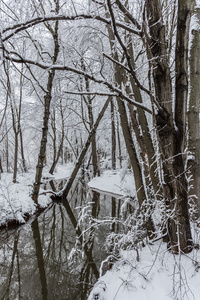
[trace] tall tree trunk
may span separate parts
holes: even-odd
[[[10,171],[9,156],[9,145],[8,138],[8,134],[6,135],[5,144],[5,149],[6,163],[6,169],[9,174]],[[7,121],[5,122],[6,126],[6,132],[7,130]]]
[[[16,181],[17,177],[17,172],[18,156],[18,134],[19,133],[15,132],[15,141],[14,156],[14,160],[13,175],[13,183],[16,183],[17,179]]]
[[[93,172],[94,178],[97,175],[99,167],[98,169],[98,165],[97,151],[96,146],[96,134],[94,133],[92,137],[91,143],[92,149],[92,158]],[[93,120],[92,103],[91,99],[89,99],[89,100],[88,110],[89,114],[90,130],[92,129],[94,121],[93,123]]]
[[[38,156],[38,160],[36,168],[35,182],[34,182],[32,194],[32,198],[37,205],[38,203],[38,198],[40,187],[42,175],[43,168],[45,160],[48,130],[49,117],[50,113],[50,107],[52,96],[52,92],[53,82],[55,75],[55,70],[53,69],[48,72],[49,76],[48,75],[47,89],[46,87],[47,92],[44,97],[44,115],[43,120],[42,135],[40,147],[40,151]],[[56,63],[59,52],[58,30],[58,21],[56,21],[54,30],[51,28],[54,33],[53,35],[54,45],[54,53],[53,57],[52,62],[54,65]],[[57,10],[57,14],[59,10],[59,8],[58,7]]]
[[[23,95],[23,72],[24,68],[22,63],[20,78],[20,101],[19,105],[18,120],[18,125],[19,137],[21,149],[22,168],[25,173],[27,170],[25,159],[24,153],[23,140],[21,124],[21,110]]]
[[[187,183],[185,175],[183,151],[184,139],[184,120],[181,118],[184,116],[187,98],[187,91],[188,87],[187,80],[187,59],[188,39],[191,1],[179,0],[178,5],[178,20],[177,29],[176,52],[176,86],[175,109],[175,126],[174,123],[172,109],[172,91],[170,73],[169,67],[167,61],[167,56],[165,34],[165,27],[162,20],[162,13],[160,0],[147,0],[146,4],[149,26],[151,37],[151,50],[154,61],[154,69],[153,73],[156,97],[161,107],[157,115],[157,126],[159,134],[159,138],[160,148],[162,152],[163,159],[164,181],[164,194],[167,205],[174,217],[168,217],[168,234],[170,242],[169,245],[173,252],[189,252],[192,239],[189,221],[187,195]]]
[[[0,181],[1,179],[1,174],[3,173],[2,160],[0,155]]]
[[[21,127],[20,125],[20,132],[19,130],[20,139],[21,153],[22,164],[23,172],[27,172],[26,160],[25,159],[24,152],[23,139]]]
[[[141,207],[145,200],[148,198],[145,192],[144,184],[142,174],[140,163],[139,163],[136,152],[129,124],[125,103],[120,97],[116,97],[120,119],[121,126],[126,147],[129,157],[134,176],[135,182],[136,192],[139,205]],[[114,77],[116,85],[121,87],[124,85],[123,80],[125,75],[124,70],[118,63],[114,63]],[[118,56],[115,46],[115,36],[110,26],[107,26],[109,36],[109,40],[113,57],[116,62],[120,62]],[[146,226],[149,237],[154,231],[154,227],[151,218],[146,219]],[[112,23],[114,20],[112,16]],[[110,11],[110,6],[109,9]]]
[[[0,155],[0,173],[3,173],[2,160]]]
[[[146,156],[147,154],[145,142],[141,133],[137,119],[136,114],[136,112],[131,104],[129,102],[128,106],[131,122],[132,127],[136,137],[140,150],[138,156],[140,156],[141,159],[143,164],[143,168],[144,178],[146,186],[146,191],[147,189],[149,193],[150,192],[152,185],[149,174],[149,166],[148,161]],[[151,196],[153,196],[152,199],[155,195],[155,194]],[[150,196],[149,194],[148,196]]]
[[[53,149],[53,163],[55,162],[57,153],[57,142],[56,127],[56,117],[55,108],[53,108],[51,115],[51,122],[52,136],[51,134]]]
[[[187,250],[187,246],[192,245],[192,238],[190,224],[189,220],[188,203],[188,192],[187,181],[185,171],[185,158],[183,154],[185,148],[186,126],[186,115],[188,95],[188,70],[189,36],[191,15],[193,7],[193,0],[179,0],[178,5],[178,13],[177,34],[175,60],[176,79],[175,86],[175,122],[177,129],[175,132],[175,136],[174,143],[175,147],[174,152],[174,163],[173,165],[175,178],[179,178],[176,183],[177,192],[177,199],[176,203],[177,209],[177,223],[182,225],[176,227],[181,230],[178,239],[180,246],[180,250]]]
[[[52,123],[53,135],[53,146],[54,150],[53,161],[52,165],[49,171],[50,174],[54,174],[53,173],[61,155],[63,151],[63,146],[65,134],[64,116],[63,111],[62,103],[62,99],[60,99],[60,109],[61,127],[62,125],[60,140],[59,139],[59,144],[58,151],[56,151],[56,124],[55,113],[54,111]]]
[[[191,186],[189,192],[190,197],[193,197],[193,201],[197,204],[197,210],[195,216],[198,219],[200,216],[200,116],[199,118],[200,110],[200,83],[199,85],[200,79],[200,34],[199,29],[192,29],[192,42],[190,52],[190,98],[188,116],[188,123],[189,135],[188,148],[189,152],[188,163],[188,168],[192,175]],[[198,19],[198,24],[200,24],[200,9],[196,8],[195,13],[195,17],[197,21]]]
[[[132,122],[136,136],[140,146],[141,152],[146,156],[142,158],[145,165],[147,165],[143,167],[147,170],[143,170],[145,171],[147,177],[149,172],[152,184],[154,191],[154,197],[160,200],[161,186],[158,174],[158,168],[155,154],[155,150],[150,132],[149,126],[147,120],[144,110],[138,107],[137,110],[138,125],[139,125],[141,129],[141,133],[136,132],[138,131],[137,127],[135,123],[136,119],[132,114],[133,105],[128,105],[131,117]],[[126,35],[127,51],[130,57],[131,63],[134,69],[136,69],[133,46],[132,37],[129,32]],[[140,103],[143,103],[143,101],[140,89],[136,83],[134,78],[130,75],[130,84],[135,100]],[[129,20],[125,12],[125,22],[129,24]],[[128,0],[126,0],[125,5],[128,10],[129,5]],[[128,89],[130,89],[129,84],[126,83]],[[124,75],[124,79],[126,78]]]
[[[118,108],[121,124],[121,126],[126,147],[129,157],[134,176],[136,189],[137,197],[140,207],[141,207],[143,203],[147,198],[145,191],[144,186],[142,175],[141,167],[138,160],[133,140],[129,124],[126,108],[124,101],[119,97],[117,97],[117,102]],[[114,78],[117,86],[122,86],[123,84],[123,79],[125,75],[124,73],[124,69],[116,63],[114,66],[115,70]],[[119,61],[117,53],[115,47],[115,37],[113,32],[110,26],[107,26],[109,36],[109,40],[111,48],[112,53],[115,61],[117,62]],[[148,219],[146,224],[149,235],[154,231],[154,227],[152,221],[151,223],[151,219]]]
[[[20,114],[21,100],[22,100],[20,96],[19,115],[18,113],[18,109],[17,109],[14,97],[14,95],[12,95],[12,91],[10,78],[9,71],[9,66],[7,62],[7,65],[4,65],[5,70],[7,77],[7,86],[8,92],[7,90],[8,97],[10,100],[10,105],[12,120],[12,126],[14,133],[14,156],[13,175],[13,183],[16,183],[17,173],[18,155],[18,137],[20,125],[19,121],[20,119]]]
[[[14,157],[13,174],[13,183],[16,183],[17,173],[18,167],[17,169],[18,161],[18,144],[19,126],[19,119],[17,115],[17,110],[16,105],[13,100],[11,94],[11,88],[10,83],[9,83],[10,95],[10,102],[12,118],[13,127],[14,135]]]
[[[36,204],[37,202],[38,204],[38,198],[41,181],[43,168],[44,166],[46,151],[47,140],[48,130],[48,126],[50,110],[50,105],[52,96],[51,96],[53,81],[55,73],[55,71],[51,70],[53,71],[49,71],[49,74],[47,88],[48,93],[44,96],[44,115],[43,119],[42,136],[39,153],[37,166],[36,167],[36,172],[35,181],[33,187],[32,198]]]
[[[112,142],[111,146],[112,154],[111,152],[112,160],[112,169],[115,170],[116,168],[116,137],[115,126],[114,109],[114,104],[112,99],[110,103],[111,107],[111,136]]]
[[[96,141],[96,135],[95,132],[92,136],[91,143],[92,153],[92,157],[93,173],[94,177],[96,176],[99,171],[98,162],[97,152]],[[88,113],[90,128],[90,130],[92,130],[94,122],[93,117],[93,113],[92,102],[93,98],[90,98],[92,97],[88,95],[86,101],[85,100],[88,109]],[[85,87],[87,92],[89,93],[90,91],[90,86],[89,81],[87,77],[85,77]],[[85,65],[83,59],[82,59],[81,63],[84,71],[86,70]]]
[[[117,138],[118,144],[119,158],[119,163],[121,169],[122,167],[122,155],[121,146],[120,131],[120,126],[119,121],[118,114],[116,114],[117,120]]]

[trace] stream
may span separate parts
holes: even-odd
[[[110,196],[101,194],[90,190],[79,182],[76,181],[69,194],[67,201],[59,203],[53,203],[38,217],[32,217],[26,224],[14,229],[4,229],[0,231],[0,299],[11,300],[21,299],[42,300],[86,300],[92,287],[99,277],[99,270],[101,261],[105,259],[107,255],[104,245],[107,234],[115,229],[113,224],[103,224],[97,227],[92,218],[109,220],[119,209],[120,201]],[[50,182],[52,190],[57,190],[63,187],[64,181]]]

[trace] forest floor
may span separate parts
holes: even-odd
[[[113,268],[104,275],[100,277],[93,289],[88,300],[98,299],[101,300],[129,300],[133,299],[152,300],[168,300],[172,299],[181,300],[200,300],[200,251],[198,247],[188,254],[184,254],[176,255],[169,252],[166,244],[161,239],[155,242],[148,241],[145,247],[138,248],[137,250],[124,251],[120,250],[120,259],[115,263]],[[89,182],[89,186],[93,189],[98,191],[102,191],[110,193],[120,194],[125,197],[128,196],[134,197],[135,189],[133,183],[133,178],[131,174],[125,175],[119,172],[105,171],[101,177],[97,177]],[[200,230],[195,224],[191,224],[192,228],[194,244],[200,245]],[[93,297],[99,293],[99,298]]]
[[[93,289],[88,300],[98,299],[93,296],[99,293],[99,300],[130,300],[134,299],[143,300],[168,300],[172,299],[181,300],[196,300],[200,299],[200,251],[195,249],[190,253],[186,255],[172,255],[166,248],[166,244],[160,241],[152,245],[147,245],[143,248],[139,249],[137,255],[135,250],[129,251],[121,251],[121,257],[119,261],[115,263],[113,268],[109,271],[106,272],[104,276],[100,277]]]
[[[120,251],[120,259],[114,264],[113,268],[100,277],[93,289],[88,300],[98,299],[99,300],[129,300],[133,299],[152,300],[167,300],[171,299],[182,300],[200,300],[200,249],[194,249],[190,254],[174,255],[167,250],[166,244],[160,241],[146,243],[145,247],[138,248],[137,250],[125,251]],[[6,173],[1,173],[0,188],[0,226],[11,223],[15,220],[18,223],[25,223],[27,216],[33,215],[36,211],[36,207],[31,198],[32,187],[34,180],[35,170],[17,176],[17,184],[12,183],[12,174]],[[113,194],[117,197],[124,198],[128,195],[134,198],[134,188],[132,175],[126,170],[127,172],[107,170],[99,177],[93,179],[88,184],[91,188],[100,191]],[[55,179],[68,177],[71,173],[73,166],[64,167],[60,166],[54,176]],[[50,197],[46,195],[40,195],[39,200],[40,206],[46,208],[51,201]],[[200,230],[192,224],[194,243],[200,244]],[[46,178],[50,176],[47,171],[42,175]]]

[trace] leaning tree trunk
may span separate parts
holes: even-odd
[[[44,115],[43,119],[42,136],[40,147],[40,150],[38,158],[38,162],[36,168],[36,172],[35,181],[33,187],[32,198],[37,205],[38,201],[38,198],[40,187],[42,175],[43,168],[45,160],[48,130],[49,117],[50,113],[50,107],[52,96],[52,92],[53,82],[55,74],[55,70],[53,69],[48,72],[49,76],[48,75],[47,89],[46,87],[47,92],[44,97]],[[54,44],[54,52],[53,59],[52,63],[55,64],[56,63],[59,52],[58,30],[58,21],[55,22],[54,36],[53,34]]]
[[[147,173],[149,172],[154,192],[154,197],[160,200],[161,186],[158,174],[158,167],[155,154],[155,150],[150,132],[149,126],[147,120],[144,110],[138,107],[137,109],[138,129],[133,119],[134,118],[132,110],[130,103],[128,106],[130,111],[131,119],[138,142],[139,142],[141,151],[145,157],[141,158],[146,166],[144,172],[146,173],[145,177],[148,177]],[[130,57],[131,63],[135,71],[136,68],[134,53],[132,37],[130,33],[126,34],[127,51]],[[136,83],[134,78],[130,75],[130,83],[134,97],[135,101],[140,102],[138,103],[143,103],[142,95],[140,89]],[[122,10],[125,16],[124,18],[126,23],[129,23],[129,19],[126,13],[126,9],[129,5],[128,0],[126,0],[125,7],[124,7],[117,1],[121,10]],[[141,133],[137,133],[140,124]],[[129,88],[129,85],[126,86]]]
[[[126,147],[130,161],[134,176],[137,196],[138,202],[140,207],[142,206],[147,197],[145,190],[144,185],[141,168],[136,152],[131,132],[125,104],[123,100],[119,97],[116,97],[117,103],[120,119],[121,126]],[[123,86],[123,79],[125,75],[124,70],[118,63],[115,63],[114,66],[114,79],[117,86]],[[115,61],[119,62],[118,55],[115,48],[115,37],[113,32],[110,26],[107,26],[109,37],[109,41],[111,48],[112,55]],[[146,226],[149,237],[151,237],[154,231],[154,227],[151,218],[147,218],[146,222]],[[114,22],[114,18],[112,16],[112,22]]]
[[[200,30],[196,28],[192,30],[192,42],[190,52],[190,98],[188,116],[188,125],[189,135],[188,148],[189,152],[188,163],[188,169],[192,176],[191,185],[189,192],[190,197],[192,197],[194,202],[197,206],[197,210],[195,213],[195,218],[200,219],[200,115],[199,117],[200,111],[200,58]],[[195,16],[196,20],[200,25],[200,9],[196,7]]]
[[[106,101],[103,107],[98,116],[96,121],[93,126],[92,130],[90,132],[86,142],[80,153],[79,157],[77,158],[76,163],[71,175],[68,180],[63,189],[56,194],[51,197],[53,199],[58,200],[62,199],[62,200],[66,199],[67,196],[72,185],[79,170],[91,143],[92,139],[92,137],[95,133],[102,118],[108,106],[111,99],[111,97],[109,97]]]
[[[176,253],[180,251],[189,252],[192,239],[189,221],[187,191],[187,183],[185,175],[184,160],[183,152],[185,128],[185,124],[184,120],[188,86],[187,77],[188,70],[187,65],[188,41],[191,1],[179,0],[178,5],[178,19],[177,30],[176,53],[176,80],[175,111],[175,120],[173,120],[172,105],[172,92],[170,72],[167,60],[167,53],[165,33],[165,27],[162,21],[162,13],[160,0],[147,0],[146,5],[149,25],[149,29],[151,37],[151,50],[153,58],[154,68],[153,75],[155,87],[156,100],[160,103],[160,108],[157,115],[157,125],[159,136],[159,140],[160,148],[162,152],[164,176],[163,187],[166,204],[171,212],[171,216],[168,216],[168,227],[169,245],[172,251]]]

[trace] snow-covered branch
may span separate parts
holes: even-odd
[[[35,61],[21,57],[18,53],[14,52],[10,52],[10,55],[5,55],[5,58],[15,63],[24,63],[37,66],[41,68],[49,71],[52,70],[67,71],[72,72],[76,74],[81,75],[97,83],[102,84],[108,88],[112,91],[115,92],[118,97],[120,97],[125,100],[129,103],[135,106],[143,109],[147,112],[151,114],[152,114],[152,111],[144,105],[138,102],[137,102],[130,98],[122,92],[122,90],[116,87],[110,83],[105,80],[97,78],[90,74],[80,69],[71,67],[64,65],[57,64],[51,65],[53,64],[47,64]],[[147,92],[149,94],[148,89]],[[15,57],[17,56],[18,58]]]

